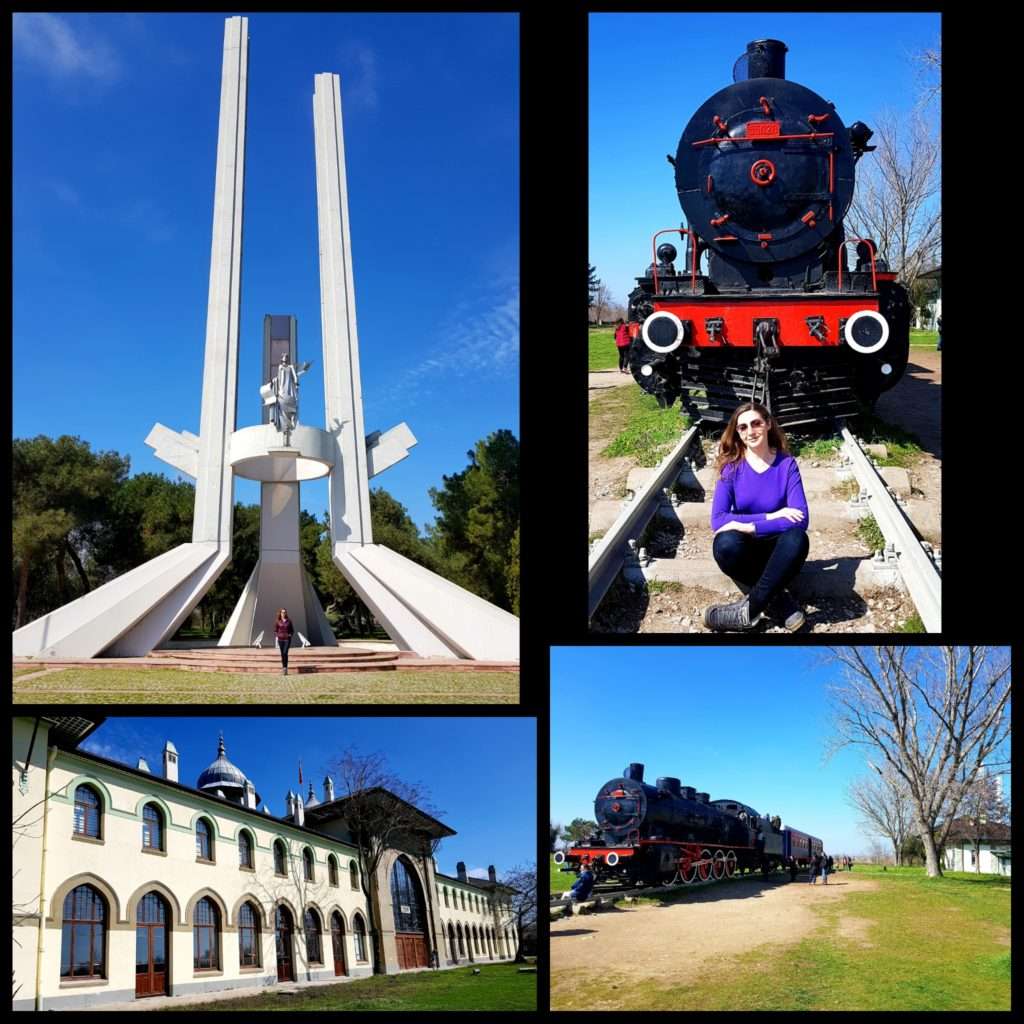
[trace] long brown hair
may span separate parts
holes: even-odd
[[[284,621],[287,617],[286,608],[280,608],[277,614],[277,621]]]
[[[759,403],[747,402],[736,408],[720,438],[718,455],[716,462],[716,473],[719,478],[728,465],[738,465],[744,458],[746,447],[738,430],[737,423],[740,416],[749,411],[757,412],[761,416],[768,428],[767,439],[770,447],[785,453],[789,451],[785,433],[772,416],[768,409]]]

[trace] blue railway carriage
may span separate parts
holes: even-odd
[[[783,831],[783,853],[787,862],[801,867],[807,867],[816,855],[823,853],[823,844],[821,840],[794,829],[788,828]]]

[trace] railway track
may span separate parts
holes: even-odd
[[[941,560],[930,544],[922,540],[908,513],[907,491],[899,501],[862,444],[844,426],[839,464],[822,468],[816,459],[799,459],[811,511],[812,548],[809,559],[793,587],[799,597],[860,604],[861,615],[872,599],[865,595],[882,592],[895,596],[896,603],[914,607],[926,632],[941,632]],[[715,594],[734,594],[735,589],[710,558],[709,500],[713,485],[713,470],[698,465],[704,459],[696,428],[691,428],[656,469],[641,483],[642,470],[630,473],[632,496],[590,552],[588,612],[593,619],[618,577],[641,589],[652,582],[673,583]],[[885,537],[882,550],[870,556],[854,538],[854,520],[871,514]],[[914,512],[936,534],[935,508],[919,502]],[[652,542],[663,529],[676,547],[665,552]],[[831,543],[815,542],[814,529],[823,525],[831,534]],[[848,480],[855,481],[853,497],[835,497]],[[680,500],[678,482],[686,494],[699,494],[702,500]],[[845,545],[833,538],[846,534],[849,538]]]

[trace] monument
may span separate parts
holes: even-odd
[[[231,17],[225,27],[208,308],[199,435],[156,424],[146,439],[159,458],[196,479],[193,539],[13,632],[14,655],[41,657],[143,656],[175,633],[231,560],[234,475],[261,481],[261,556],[218,643],[247,646],[271,626],[276,608],[286,606],[297,627],[314,644],[335,644],[329,624],[302,566],[298,548],[299,484],[328,475],[332,560],[400,649],[426,656],[518,660],[519,619],[387,548],[373,543],[369,504],[369,480],[406,456],[416,441],[405,422],[382,432],[364,433],[339,76],[329,73],[315,75],[313,102],[319,242],[325,430],[302,423],[299,418],[300,379],[310,366],[296,363],[294,318],[269,316],[264,339],[263,423],[235,430],[240,309],[240,281],[248,60],[247,18]],[[287,338],[279,322],[289,320]]]

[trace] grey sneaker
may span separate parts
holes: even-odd
[[[759,614],[751,621],[749,611],[749,599],[745,597],[740,600],[729,604],[714,605],[705,610],[704,621],[706,627],[714,631],[747,631],[753,629],[763,616]]]
[[[791,632],[797,631],[805,624],[806,618],[804,611],[788,590],[783,589],[774,598],[768,609],[768,614],[771,619]]]

